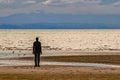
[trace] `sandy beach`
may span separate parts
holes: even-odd
[[[0,30],[0,80],[119,80],[120,78],[120,30]],[[34,61],[34,56],[32,53],[32,46],[34,41],[36,37],[40,37],[40,41],[42,42],[43,54],[41,57],[41,67],[37,68],[32,67],[34,64],[33,59]]]
[[[71,67],[55,66],[43,66],[40,68],[36,68],[28,66],[26,67],[0,67],[0,80],[94,80],[92,79],[97,80],[119,80],[120,78],[120,69],[110,68],[112,69],[103,68],[87,67]]]
[[[52,56],[54,57],[49,56],[45,56],[41,57],[41,67],[36,68],[32,66],[34,66],[33,57],[22,57],[4,58],[0,59],[0,64],[2,60],[3,61],[5,65],[6,61],[6,60],[10,62],[6,63],[10,65],[6,66],[5,67],[2,63],[0,67],[0,80],[55,80],[65,80],[63,79],[70,80],[90,80],[94,80],[92,79],[99,80],[116,80],[120,79],[120,72],[119,59],[119,55],[101,55],[103,56],[97,55],[96,57],[94,56],[84,55],[86,56],[81,55],[83,56]],[[86,66],[82,64],[83,65],[80,65],[72,63],[73,61],[78,63],[80,64],[82,62],[86,63],[86,62],[98,63],[97,65],[93,64],[87,64]],[[60,63],[55,63],[54,65],[52,61],[65,62],[70,62],[68,63],[63,64],[65,65],[60,65]],[[48,63],[50,64],[45,64],[46,61],[51,61]],[[118,67],[113,66],[113,65],[117,65]],[[105,65],[105,64],[109,64],[109,66],[107,65]],[[14,60],[18,60],[19,61],[14,61]],[[72,65],[70,64],[71,62],[72,64]],[[98,58],[99,56],[99,60]],[[103,64],[104,62],[104,65]],[[74,66],[75,65],[77,66]]]

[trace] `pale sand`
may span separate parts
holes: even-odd
[[[33,42],[35,39],[35,37],[40,37],[40,41],[42,42],[43,49],[48,50],[46,49],[55,50],[73,50],[90,51],[120,51],[120,30],[0,30],[0,50],[2,51],[6,51],[6,49],[11,51],[18,50],[18,53],[24,49],[26,52],[26,50],[31,51]]]

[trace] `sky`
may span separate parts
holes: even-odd
[[[80,23],[97,24],[120,24],[120,0],[0,0],[0,24],[18,24],[41,23]]]

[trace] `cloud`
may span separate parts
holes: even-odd
[[[46,0],[42,3],[46,5],[51,3],[53,1],[51,0]]]
[[[23,2],[23,4],[35,4],[37,2],[34,0],[30,0]]]
[[[112,4],[118,2],[116,1],[120,1],[120,0],[102,0],[102,4]]]
[[[112,5],[116,7],[120,7],[120,1],[118,2],[117,2],[113,4]]]
[[[75,3],[79,4],[78,3],[82,4],[86,4],[84,3],[89,4],[97,4],[101,2],[101,0],[46,0],[42,3],[44,4],[51,5],[59,5],[72,4],[77,4]]]
[[[114,1],[113,3],[109,4],[104,4],[103,6],[103,0],[0,0],[0,17],[11,16],[9,15],[20,14],[26,14],[40,12],[50,13],[59,14],[120,14],[120,1]],[[8,5],[4,4],[6,3],[11,3]]]
[[[0,4],[10,4],[14,3],[15,0],[0,0]]]

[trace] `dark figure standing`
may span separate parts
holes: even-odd
[[[40,64],[40,56],[42,53],[42,51],[41,42],[39,42],[39,38],[37,37],[36,36],[36,40],[33,44],[33,53],[35,56],[35,60],[34,58],[35,62],[35,67],[40,67],[39,62]]]

